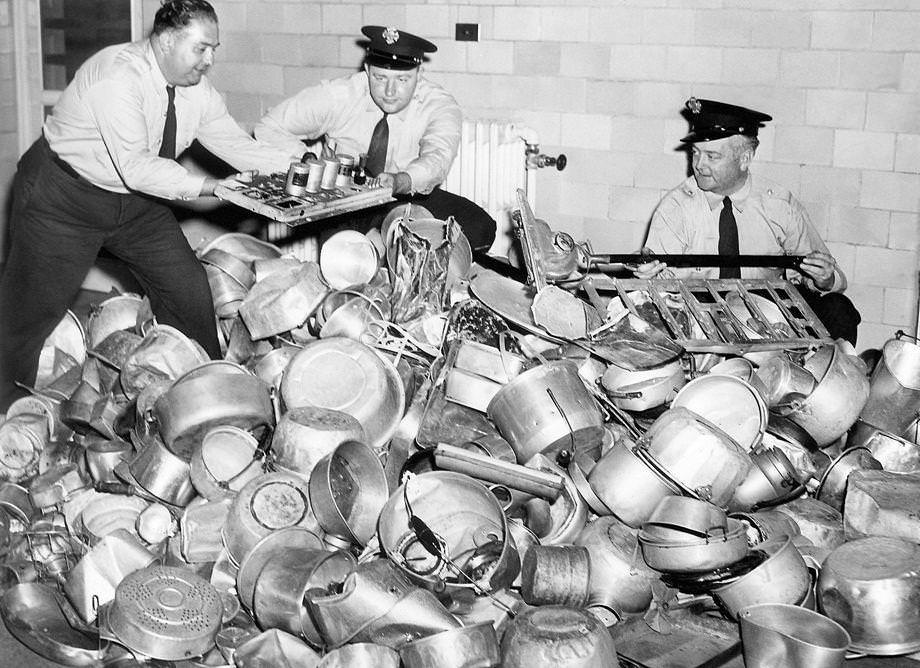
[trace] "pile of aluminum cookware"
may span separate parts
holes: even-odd
[[[491,290],[497,279],[471,263],[469,247],[442,223],[405,214],[390,225],[450,254],[446,271],[423,269],[429,277],[410,321],[394,316],[393,277],[398,275],[403,300],[422,264],[352,231],[331,238],[318,262],[302,262],[244,234],[223,234],[198,251],[211,283],[225,356],[215,361],[178,330],[155,322],[144,299],[128,293],[102,299],[84,321],[69,313],[45,344],[36,385],[11,407],[0,427],[0,612],[9,631],[37,653],[64,665],[289,666],[644,666],[703,664],[719,654],[727,666],[839,666],[848,654],[895,655],[920,651],[920,508],[920,446],[916,445],[920,388],[920,346],[900,334],[888,343],[874,371],[839,345],[733,356],[675,351],[611,363],[584,344],[549,335],[527,319],[527,289]]]

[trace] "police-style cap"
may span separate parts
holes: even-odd
[[[710,141],[736,135],[756,137],[759,129],[766,122],[772,120],[771,116],[748,108],[711,100],[689,98],[682,113],[690,125],[690,133],[680,141],[687,143],[692,143]]]
[[[366,46],[366,64],[397,70],[411,69],[420,65],[424,58],[424,54],[437,51],[437,47],[433,43],[407,32],[399,30],[394,27],[372,26],[365,26],[360,30],[370,40]]]

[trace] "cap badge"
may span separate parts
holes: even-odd
[[[394,27],[388,27],[383,30],[382,36],[388,45],[392,45],[398,41],[400,36],[398,30]]]
[[[701,113],[702,109],[702,104],[696,97],[692,97],[686,102],[686,106],[692,113],[697,114]]]

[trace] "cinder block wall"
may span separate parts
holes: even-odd
[[[690,94],[746,105],[772,114],[776,119],[763,133],[755,167],[797,192],[851,281],[849,292],[864,316],[858,348],[879,346],[899,328],[914,331],[916,319],[920,186],[920,5],[916,0],[490,0],[394,2],[390,0],[308,2],[289,0],[213,0],[221,19],[221,46],[213,76],[237,118],[249,125],[278,100],[322,79],[354,71],[362,57],[356,42],[362,24],[395,25],[431,38],[441,47],[426,67],[430,77],[450,88],[471,117],[511,118],[538,130],[545,153],[567,153],[570,166],[563,172],[541,170],[537,180],[537,215],[581,238],[590,238],[597,250],[630,251],[639,246],[651,213],[660,196],[683,178],[687,161],[675,148],[687,126],[678,113]],[[4,12],[9,0],[0,0],[0,86],[9,86],[11,39]],[[453,40],[456,22],[479,23],[480,41],[473,43]],[[0,150],[7,152],[7,112],[3,106]],[[5,152],[0,167],[0,184],[12,168]],[[150,20],[158,3],[144,0]]]
[[[850,279],[849,293],[863,314],[859,347],[879,346],[899,328],[914,330],[916,318],[920,185],[920,5],[910,0],[639,0],[568,2],[549,0],[456,3],[244,2],[221,0],[222,44],[215,79],[228,93],[232,110],[244,121],[253,121],[278,99],[320,79],[352,71],[362,56],[355,43],[361,24],[397,25],[435,40],[439,46],[426,71],[454,93],[470,116],[514,118],[538,130],[546,153],[566,152],[570,166],[562,173],[543,169],[537,178],[537,215],[606,251],[631,251],[640,245],[650,214],[661,195],[684,177],[687,160],[675,149],[687,126],[678,113],[689,95],[720,99],[767,111],[776,119],[763,133],[755,169],[786,184],[804,201],[816,225]],[[453,41],[456,22],[479,23],[479,43]]]

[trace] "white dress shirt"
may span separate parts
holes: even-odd
[[[258,139],[275,144],[289,152],[306,150],[301,139],[316,140],[325,135],[327,145],[334,143],[336,152],[349,154],[356,158],[367,151],[373,130],[383,114],[370,96],[367,75],[363,72],[322,83],[305,89],[271,109],[253,129]],[[441,87],[420,77],[412,98],[406,108],[388,116],[389,138],[385,171],[390,173],[405,172],[412,178],[412,192],[426,194],[445,180],[457,152],[461,134],[462,114],[456,100]]]
[[[773,254],[806,255],[814,251],[830,253],[811,223],[806,210],[788,190],[765,178],[751,174],[742,188],[731,196],[733,211],[737,223],[740,254]],[[646,246],[655,252],[670,254],[718,254],[719,225],[723,196],[703,191],[696,185],[695,177],[691,176],[663,197],[652,217]],[[666,271],[679,278],[719,278],[719,268],[670,268]],[[764,267],[741,267],[742,278],[783,278],[784,269]],[[836,266],[833,286],[827,292],[843,292],[847,285],[846,276]],[[814,289],[813,280],[793,271],[793,281],[803,281]]]
[[[81,66],[44,123],[43,132],[52,150],[81,176],[98,187],[117,193],[139,192],[166,199],[191,199],[199,196],[205,177],[192,174],[176,161],[158,157],[167,107],[167,83],[158,65],[149,40],[110,46],[93,55]],[[286,172],[293,156],[256,141],[246,133],[230,115],[223,99],[205,75],[195,86],[176,86],[175,104],[177,121],[176,156],[197,139],[205,148],[238,170],[258,169],[261,173]]]

